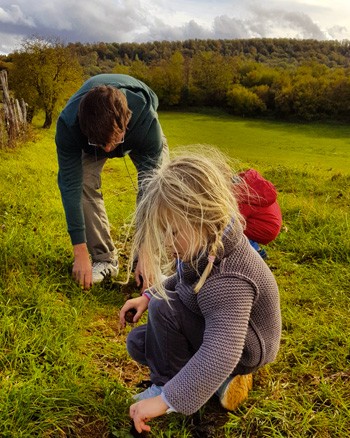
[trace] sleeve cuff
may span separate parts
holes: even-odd
[[[86,243],[86,239],[85,230],[77,231],[70,231],[68,230],[71,240],[72,245],[80,244],[82,243]]]
[[[149,301],[150,301],[152,296],[150,292],[144,291],[142,294],[142,296],[145,296],[148,300]]]
[[[160,394],[164,402],[168,405],[168,409],[166,411],[167,414],[174,412],[177,412],[170,404],[167,400],[163,391],[162,390],[161,394]]]

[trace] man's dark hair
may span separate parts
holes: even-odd
[[[82,99],[79,106],[79,123],[82,133],[92,142],[99,144],[107,144],[114,136],[126,131],[126,128],[131,116],[131,112],[128,107],[127,101],[125,95],[118,89],[112,86],[106,85],[101,85],[90,90]]]

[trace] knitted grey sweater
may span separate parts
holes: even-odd
[[[176,411],[188,415],[197,411],[215,392],[233,371],[237,374],[247,374],[274,360],[279,348],[281,332],[281,319],[278,287],[271,271],[243,234],[241,227],[236,224],[234,232],[231,227],[223,239],[224,251],[217,256],[212,272],[199,292],[195,294],[193,288],[207,262],[206,258],[199,261],[197,270],[188,264],[182,264],[182,272],[169,278],[165,286],[168,290],[176,291],[184,305],[193,312],[204,315],[205,323],[205,330],[201,347],[188,362],[164,387],[164,394],[167,400]]]

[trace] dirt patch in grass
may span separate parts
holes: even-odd
[[[87,351],[93,352],[93,361],[98,369],[109,376],[113,379],[128,387],[133,387],[141,380],[147,379],[149,374],[148,368],[141,365],[131,359],[127,352],[125,347],[127,334],[130,329],[129,326],[125,330],[120,328],[119,319],[119,308],[112,309],[108,306],[102,314],[101,309],[98,314],[94,315],[93,319],[85,330],[86,343],[84,347]]]
[[[114,435],[112,435],[108,426],[105,421],[99,419],[95,419],[91,417],[77,417],[72,427],[63,429],[60,438],[110,438]]]

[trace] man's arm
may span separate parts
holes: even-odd
[[[73,245],[86,242],[85,231],[85,227],[82,203],[82,183],[83,179],[82,160],[81,156],[83,151],[63,121],[59,119],[57,123],[56,141],[59,171],[58,172],[58,183],[61,194],[63,206],[65,211],[67,226],[71,239]]]
[[[63,206],[65,211],[67,226],[73,247],[74,261],[72,274],[74,279],[85,289],[91,288],[92,282],[92,267],[86,243],[85,228],[84,218],[82,204],[82,172],[81,151],[74,138],[63,121],[60,118],[57,123],[56,138],[57,153],[59,166],[58,179],[58,183],[61,194]]]

